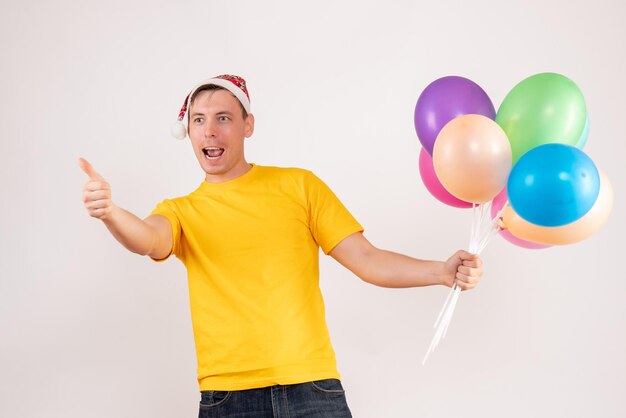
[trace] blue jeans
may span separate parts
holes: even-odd
[[[222,418],[226,417],[249,418],[352,418],[351,414],[347,404],[344,390],[339,380],[335,379],[327,379],[318,381],[289,385],[278,385],[264,388],[235,391],[202,391],[199,409],[199,418]]]

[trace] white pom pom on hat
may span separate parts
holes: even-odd
[[[231,92],[241,103],[247,113],[251,113],[250,100],[245,80],[241,77],[234,75],[223,74],[204,81],[195,86],[187,96],[178,116],[177,121],[172,125],[171,130],[172,137],[183,140],[187,135],[187,128],[184,121],[189,107],[189,101],[198,88],[208,85],[217,85]]]

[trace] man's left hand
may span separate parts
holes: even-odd
[[[451,287],[456,283],[462,290],[466,290],[473,289],[479,282],[483,274],[482,261],[479,256],[460,249],[444,263],[446,275],[445,273],[444,285]]]

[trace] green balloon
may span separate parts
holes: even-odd
[[[505,132],[511,144],[513,164],[526,152],[540,145],[551,143],[561,143],[575,146],[578,142],[584,129],[587,113],[584,97],[575,83],[566,77],[555,73],[540,73],[532,76],[520,82],[509,92],[503,101],[496,115],[496,121]]]

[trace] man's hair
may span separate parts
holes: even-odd
[[[222,90],[229,91],[225,88],[214,84],[206,84],[197,88],[194,92],[190,99],[189,104],[189,108],[190,108],[198,94],[203,91],[211,91]],[[238,102],[242,111],[243,120],[248,117],[248,113],[238,98],[236,102]],[[189,111],[188,113],[188,119],[189,117]],[[233,94],[230,91],[228,92]],[[234,95],[232,96],[237,98]]]

